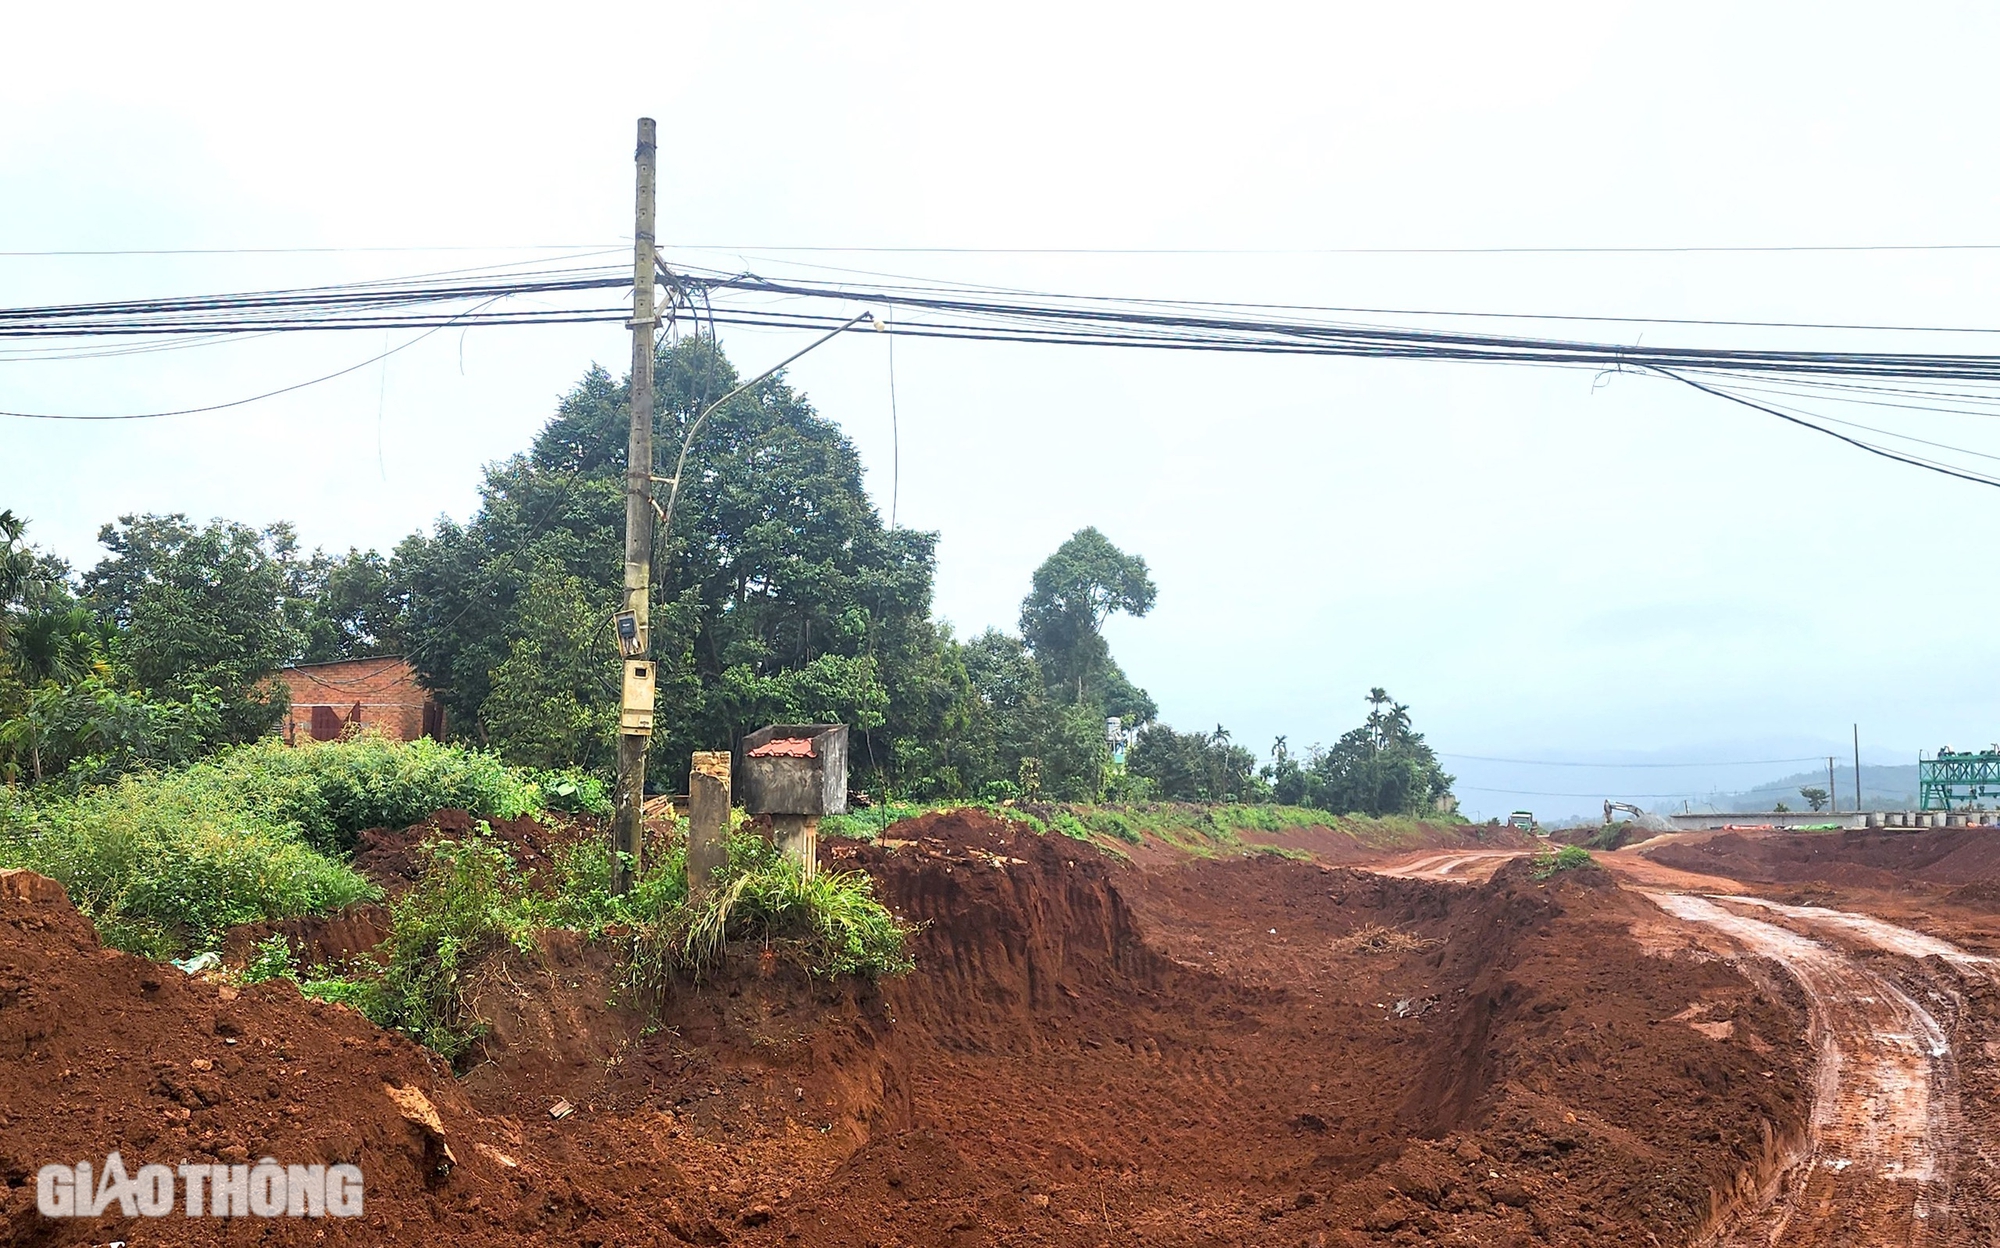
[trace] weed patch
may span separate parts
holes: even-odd
[[[406,827],[443,808],[462,808],[476,816],[512,819],[546,809],[545,791],[528,772],[508,767],[495,755],[425,739],[402,744],[371,733],[352,739],[289,746],[272,738],[232,749],[181,771],[150,778],[152,785],[198,792],[260,821],[294,827],[308,842],[327,852],[351,852],[357,832],[370,827]],[[602,784],[570,773],[558,773],[549,783],[566,791],[565,800],[583,802],[602,799]]]
[[[378,1022],[396,1027],[449,1060],[457,1058],[484,1029],[470,1017],[462,996],[465,973],[479,956],[508,942],[525,952],[534,949],[535,903],[513,860],[501,846],[485,836],[471,836],[455,841],[430,841],[421,849],[427,860],[423,877],[393,906],[393,923],[379,989]]]
[[[754,939],[795,949],[809,973],[828,977],[844,975],[875,977],[905,972],[913,966],[907,946],[911,929],[893,916],[874,896],[871,881],[860,872],[822,872],[810,877],[756,834],[740,833],[729,838],[729,864],[717,873],[715,887],[690,902],[686,891],[684,867],[679,871],[680,889],[663,879],[650,916],[636,927],[628,963],[628,986],[642,994],[655,992],[676,973],[699,974],[714,967],[730,939]]]
[[[1538,854],[1531,859],[1531,876],[1538,881],[1547,880],[1559,872],[1578,869],[1595,869],[1597,865],[1588,850],[1581,846],[1572,845],[1555,852]]]
[[[0,831],[0,866],[31,869],[62,882],[79,909],[93,919],[108,945],[158,960],[218,946],[223,932],[236,923],[280,920],[329,911],[377,895],[371,885],[355,872],[309,845],[289,826],[256,820],[203,786],[168,783],[159,777],[139,775],[68,797],[16,808]]]

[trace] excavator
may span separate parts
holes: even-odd
[[[1643,819],[1645,812],[1635,805],[1605,800],[1603,804],[1603,824],[1608,825],[1612,824],[1614,812],[1624,812],[1630,814],[1635,821]]]

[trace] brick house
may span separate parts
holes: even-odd
[[[409,663],[398,655],[286,666],[278,674],[290,693],[290,707],[282,735],[288,744],[336,739],[350,729],[371,728],[394,740],[411,741],[423,737],[442,738],[445,730],[445,708],[417,683],[416,673]]]

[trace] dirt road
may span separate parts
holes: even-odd
[[[1976,1243],[1954,1206],[1954,1181],[1962,1168],[1989,1169],[1976,1142],[1964,1137],[1957,1058],[1945,1023],[1897,980],[1927,981],[1923,960],[1935,958],[1969,980],[2000,981],[2000,961],[1869,915],[1747,896],[1733,879],[1678,870],[1627,851],[1597,855],[1600,863],[1688,928],[1698,945],[1720,956],[1764,958],[1784,968],[1809,996],[1817,1061],[1810,1136],[1782,1174],[1720,1229],[1719,1247]],[[1425,855],[1377,868],[1397,877],[1471,882],[1489,876],[1518,851]],[[1929,991],[1933,1004],[1955,1004],[1944,993]]]
[[[1750,917],[1720,899],[1684,894],[1648,893],[1666,913],[1719,935],[1739,951],[1779,963],[1804,987],[1811,1000],[1818,1061],[1811,1140],[1768,1205],[1744,1218],[1722,1242],[1729,1245],[1914,1244],[1931,1242],[1947,1222],[1958,1141],[1958,1095],[1952,1047],[1936,1018],[1892,980],[1839,949],[1768,921]],[[1898,930],[1879,933],[1888,943],[1929,939]]]
[[[1479,882],[1489,878],[1503,863],[1530,851],[1516,849],[1434,852],[1399,861],[1368,867],[1375,873],[1401,878],[1439,880],[1467,883]]]

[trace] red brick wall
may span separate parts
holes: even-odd
[[[319,707],[324,721],[328,709],[339,718],[341,731],[370,727],[396,740],[411,741],[423,736],[426,706],[433,700],[417,683],[413,668],[399,656],[303,665],[284,669],[278,674],[290,691],[291,706],[283,732],[286,742],[297,743],[313,740],[314,708]]]

